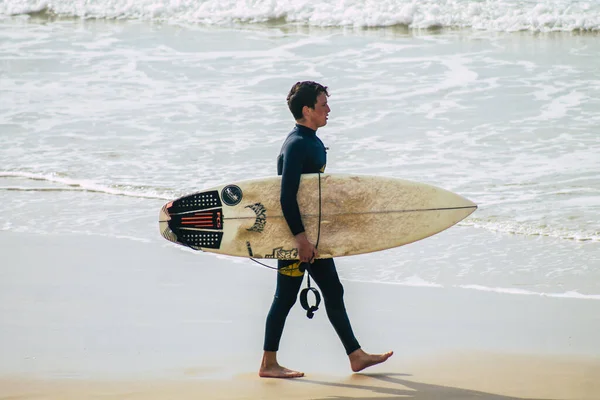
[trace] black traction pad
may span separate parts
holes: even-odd
[[[168,211],[171,216],[179,213],[200,210],[204,210],[223,206],[222,205],[218,191],[214,190],[212,191],[202,192],[189,195],[173,201],[173,204],[169,207]]]
[[[194,231],[183,230],[179,230],[176,234],[179,242],[185,245],[193,247],[207,248],[214,249],[219,249],[222,240],[223,232]]]

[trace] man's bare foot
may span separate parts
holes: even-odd
[[[276,378],[296,378],[305,376],[303,372],[295,371],[285,368],[279,365],[268,367],[261,367],[259,371],[259,376],[265,378],[263,377]]]
[[[293,378],[304,377],[304,372],[294,371],[283,367],[278,364],[276,356],[276,352],[265,351],[264,353],[259,372],[259,377],[282,378]]]
[[[364,369],[383,362],[393,355],[393,351],[390,351],[383,354],[369,354],[365,352],[361,349],[358,349],[350,354],[349,357],[352,371],[358,372]]]

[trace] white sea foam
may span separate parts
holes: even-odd
[[[583,294],[576,291],[569,291],[562,293],[555,293],[539,292],[528,290],[511,288],[493,287],[472,284],[466,285],[451,285],[447,286],[427,281],[417,276],[414,276],[398,282],[392,281],[385,281],[350,279],[341,279],[345,281],[364,283],[380,284],[417,287],[442,288],[448,287],[497,293],[502,294],[537,296],[555,298],[565,298],[587,300],[600,300],[600,294]]]
[[[354,282],[383,284],[394,285],[408,286],[415,287],[422,287],[441,288],[445,286],[432,282],[427,281],[417,276],[411,276],[400,282],[394,281],[367,280],[357,279],[342,279],[342,280]]]
[[[586,96],[584,94],[574,91],[562,96],[557,96],[544,108],[539,116],[530,118],[529,120],[537,120],[544,121],[563,118],[568,113],[570,109],[576,108],[580,106],[582,102],[586,100]]]
[[[485,229],[494,232],[505,233],[517,235],[532,236],[541,236],[583,242],[600,242],[600,231],[579,231],[571,230],[556,226],[541,225],[530,222],[523,222],[511,220],[497,221],[487,220],[476,218],[470,218],[459,223],[461,226],[471,226],[477,228]]]
[[[33,188],[17,186],[8,186],[0,187],[0,190],[31,191],[84,191],[109,194],[112,195],[143,198],[160,199],[168,200],[172,197],[160,193],[156,190],[140,188],[139,190],[132,190],[133,188],[123,189],[115,187],[99,184],[91,180],[77,179],[62,177],[56,174],[45,174],[15,171],[0,171],[0,178],[17,178],[49,182],[64,185],[63,187],[33,187]]]
[[[276,20],[320,26],[377,27],[403,25],[413,28],[466,27],[482,30],[505,31],[564,31],[583,30],[600,31],[600,4],[596,1],[584,1],[570,0],[557,2],[552,0],[534,1],[496,1],[483,3],[476,0],[426,0],[417,2],[413,0],[348,0],[336,2],[313,2],[306,0],[181,0],[177,1],[157,0],[141,0],[133,2],[125,2],[117,0],[100,0],[91,2],[76,0],[4,0],[0,5],[0,15],[30,14],[45,11],[53,14],[86,18],[108,18],[156,20],[174,22],[193,22],[207,24],[229,24],[234,22],[258,23]]]
[[[467,289],[499,293],[505,294],[524,295],[529,295],[546,297],[559,298],[585,299],[592,300],[600,300],[600,294],[582,294],[576,291],[569,291],[562,293],[552,293],[538,292],[519,289],[509,288],[499,288],[489,287],[478,285],[460,285],[459,288]]]

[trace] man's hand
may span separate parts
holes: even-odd
[[[310,242],[306,236],[305,231],[296,235],[295,238],[298,251],[299,258],[301,262],[307,262],[312,263],[314,259],[318,257],[318,252],[315,246]]]

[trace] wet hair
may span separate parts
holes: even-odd
[[[293,85],[287,97],[287,103],[290,110],[296,120],[302,119],[303,115],[302,111],[304,106],[306,106],[314,109],[317,102],[317,98],[321,93],[325,93],[326,96],[329,96],[327,89],[327,87],[312,81],[301,81],[303,82],[298,82]]]

